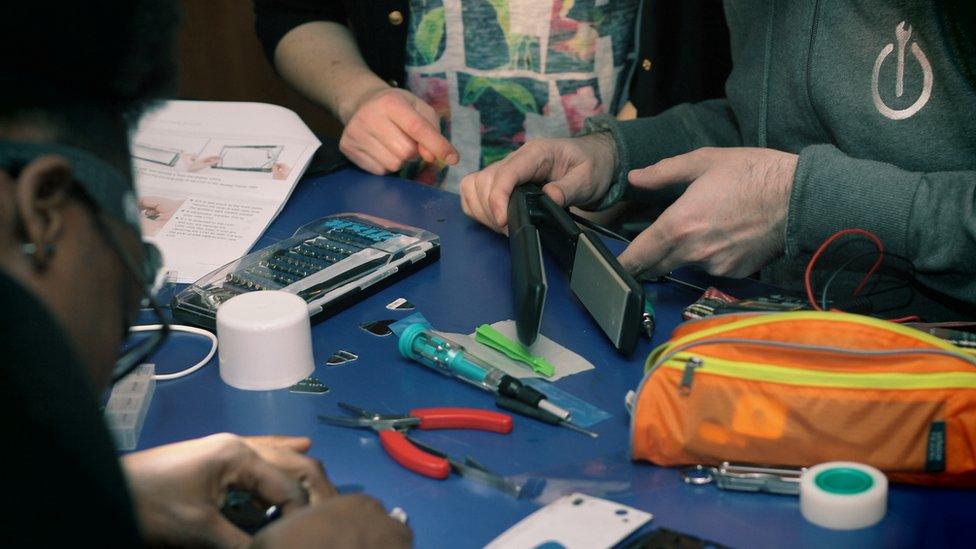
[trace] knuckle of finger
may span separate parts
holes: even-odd
[[[693,221],[687,220],[682,220],[662,228],[661,235],[663,239],[673,242],[678,242],[686,240],[690,238],[696,233],[697,229],[696,225]],[[695,249],[702,250],[699,247]]]
[[[493,178],[491,174],[484,171],[476,176],[472,182],[471,187],[471,191],[478,197],[484,196],[484,190],[491,190]]]
[[[213,455],[216,462],[233,463],[249,459],[257,454],[240,436],[223,433],[218,435],[214,435],[215,449]]]
[[[327,478],[327,472],[323,463],[318,459],[306,456],[302,456],[305,462],[304,465],[304,471],[303,478]]]
[[[511,192],[505,188],[496,185],[490,192],[488,196],[489,204],[496,209],[507,209],[508,201]]]
[[[354,506],[362,509],[366,512],[380,512],[385,514],[385,510],[380,502],[374,498],[363,494],[354,494],[347,497],[351,498],[351,502]]]
[[[243,439],[237,435],[227,432],[221,432],[209,436],[208,439],[221,446],[229,446],[244,445]]]
[[[721,276],[727,274],[727,269],[725,265],[720,262],[716,261],[712,259],[709,259],[702,262],[705,271],[709,274],[713,276]]]
[[[417,111],[423,115],[427,118],[436,118],[437,116],[436,112],[432,106],[425,102],[419,102],[416,107]]]
[[[399,94],[387,92],[381,92],[375,96],[373,102],[378,106],[384,108],[390,108],[400,103],[401,101]]]
[[[662,159],[656,163],[651,165],[644,168],[645,172],[649,174],[654,173],[660,171],[665,171],[669,169],[675,162],[675,157],[670,157],[668,158]]]
[[[419,117],[415,117],[408,120],[405,124],[404,130],[410,135],[416,135],[426,131],[428,126],[426,121]]]
[[[393,159],[389,160],[384,164],[384,168],[385,168],[387,172],[396,172],[400,170],[404,164],[402,160],[398,158]]]
[[[415,149],[411,149],[409,146],[403,145],[399,145],[394,148],[396,149],[394,153],[395,157],[402,163],[412,158],[416,155]]]

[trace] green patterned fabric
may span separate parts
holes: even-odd
[[[640,0],[410,0],[410,26],[406,48],[408,89],[428,103],[442,117],[441,129],[462,155],[459,164],[450,168],[414,163],[402,175],[457,192],[461,177],[505,157],[532,137],[566,137],[581,131],[585,118],[603,113],[615,113],[633,58],[633,37]]]

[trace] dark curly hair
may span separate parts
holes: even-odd
[[[30,0],[7,3],[0,18],[0,124],[7,126],[42,124],[56,131],[58,141],[88,149],[100,155],[118,158],[125,154],[128,125],[154,100],[173,94],[176,70],[174,57],[175,33],[179,17],[174,0],[116,0],[56,1]]]

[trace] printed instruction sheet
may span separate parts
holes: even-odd
[[[145,238],[161,248],[166,272],[170,278],[182,283],[190,283],[247,253],[284,205],[321,142],[295,113],[280,106],[258,103],[183,101],[168,101],[143,116],[130,142],[139,201],[140,220]]]

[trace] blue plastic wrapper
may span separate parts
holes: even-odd
[[[522,383],[532,387],[546,395],[551,402],[571,412],[572,422],[582,427],[588,427],[596,424],[611,417],[611,414],[569,393],[558,388],[554,384],[539,378],[521,378]],[[399,338],[405,329],[413,324],[418,323],[424,325],[427,329],[435,330],[422,313],[416,312],[390,325],[389,329]]]
[[[560,389],[553,384],[541,378],[522,378],[522,383],[532,387],[546,395],[548,400],[570,412],[572,422],[582,427],[587,428],[611,417],[613,415],[569,393]]]
[[[399,338],[404,330],[409,326],[416,323],[420,323],[429,329],[433,330],[432,326],[426,318],[420,312],[416,312],[390,325],[389,329]]]

